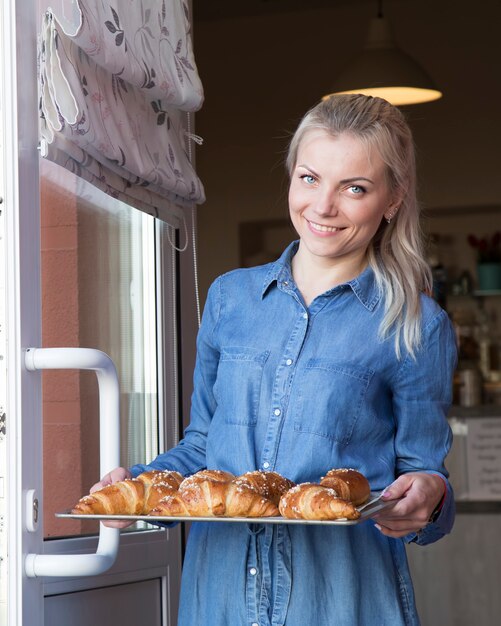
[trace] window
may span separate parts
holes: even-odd
[[[170,227],[106,195],[59,166],[41,160],[42,327],[43,347],[67,346],[96,348],[106,352],[116,364],[120,383],[121,419],[121,463],[126,466],[151,459],[158,453],[163,437],[160,415],[161,407],[162,373],[158,357],[159,333],[158,310],[174,336],[174,322],[170,318],[173,307],[164,314],[157,299],[158,231]],[[54,513],[71,508],[99,478],[99,424],[97,382],[94,373],[69,370],[43,372],[44,474],[44,525],[46,538],[97,532],[97,523],[55,518]],[[165,275],[161,280],[173,302],[174,279]],[[175,350],[169,352],[168,375],[175,378]]]

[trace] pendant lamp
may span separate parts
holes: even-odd
[[[331,95],[343,93],[359,93],[383,98],[396,106],[423,103],[438,99],[443,96],[431,79],[418,63],[396,46],[390,23],[382,14],[382,2],[379,2],[379,8],[377,17],[371,20],[365,46],[361,53],[336,79],[329,94],[325,95],[323,99],[327,98]]]

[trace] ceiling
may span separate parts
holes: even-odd
[[[305,11],[318,8],[332,8],[337,6],[346,5],[357,3],[367,3],[367,0],[192,0],[193,14],[194,21],[212,20],[225,18],[254,16],[284,12],[299,11]],[[377,7],[377,0],[374,0],[375,7]]]

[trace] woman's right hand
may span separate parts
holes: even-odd
[[[112,470],[108,473],[97,483],[90,488],[90,494],[116,482],[132,478],[132,475],[127,468],[119,467]],[[135,522],[125,521],[103,520],[102,524],[108,527],[113,528],[123,529],[133,524]]]

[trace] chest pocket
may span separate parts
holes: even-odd
[[[366,369],[325,359],[310,359],[307,363],[299,384],[298,399],[295,404],[294,421],[294,428],[296,432],[308,433],[327,438],[343,445],[347,445],[350,441],[356,424],[362,413],[370,412],[370,408],[364,406],[368,387],[374,374],[373,370]]]
[[[219,416],[223,416],[226,423],[240,425],[255,425],[257,420],[264,367],[270,352],[244,347],[227,347],[222,350],[218,367],[217,377],[214,387],[214,395],[218,405],[217,412]]]

